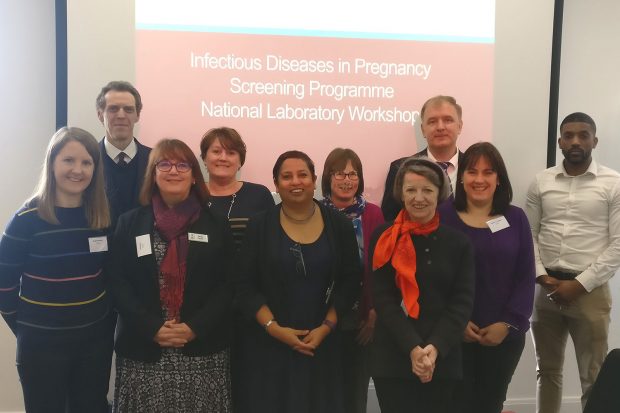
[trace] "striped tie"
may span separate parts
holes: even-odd
[[[118,159],[117,164],[120,166],[125,166],[129,163],[126,160],[127,155],[123,152],[120,152],[119,156],[118,154]]]

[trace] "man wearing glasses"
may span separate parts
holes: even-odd
[[[112,81],[102,88],[96,100],[97,114],[105,129],[105,136],[100,145],[103,161],[106,186],[106,193],[110,204],[113,226],[120,214],[139,206],[138,199],[146,168],[151,148],[145,146],[139,143],[133,135],[134,126],[139,120],[142,104],[140,94],[133,85],[125,81]]]
[[[427,157],[441,166],[447,174],[454,193],[458,163],[463,154],[458,149],[456,143],[462,129],[462,108],[452,96],[438,95],[427,100],[422,107],[420,113],[422,133],[427,141],[427,148],[413,155]],[[395,177],[400,165],[409,157],[404,157],[391,162],[387,177],[381,207],[384,217],[387,221],[394,220],[401,209],[400,203],[392,196]]]

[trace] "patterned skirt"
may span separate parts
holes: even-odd
[[[229,351],[225,350],[208,356],[198,357],[190,357],[183,355],[180,349],[167,348],[162,350],[162,357],[157,363],[150,363],[117,357],[116,362],[116,377],[113,412],[122,413],[177,413],[189,412],[232,413]]]

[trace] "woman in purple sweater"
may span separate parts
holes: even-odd
[[[368,385],[370,376],[366,360],[366,345],[372,340],[376,316],[372,299],[371,269],[367,264],[367,255],[369,248],[370,237],[376,227],[384,222],[383,214],[377,205],[367,202],[362,195],[364,188],[364,181],[361,161],[357,154],[351,149],[336,148],[330,152],[325,162],[321,183],[322,190],[324,197],[323,204],[340,211],[352,220],[357,237],[360,254],[364,269],[362,295],[351,310],[338,322],[342,332],[342,353],[346,411],[350,413],[366,413],[366,408]]]
[[[532,236],[526,216],[520,208],[510,205],[512,198],[512,190],[505,165],[499,152],[491,143],[481,142],[473,145],[467,150],[459,164],[454,203],[443,203],[439,209],[441,222],[463,232],[470,238],[475,250],[476,284],[474,310],[463,336],[463,367],[464,377],[462,389],[457,392],[457,405],[462,406],[463,412],[490,413],[501,412],[509,384],[523,350],[533,304],[535,273]]]

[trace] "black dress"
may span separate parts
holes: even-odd
[[[358,248],[351,222],[338,212],[319,206],[326,226],[315,243],[298,245],[286,235],[279,222],[279,206],[251,220],[239,260],[237,301],[245,316],[253,320],[261,305],[267,305],[280,325],[300,329],[312,329],[320,326],[330,307],[334,306],[339,315],[350,308],[359,292],[361,273]],[[240,383],[238,394],[233,393],[235,413],[312,413],[319,412],[344,413],[340,357],[338,350],[338,330],[331,332],[323,341],[312,357],[303,355],[268,335],[255,320],[239,339],[241,350],[237,360],[243,373],[237,379]]]

